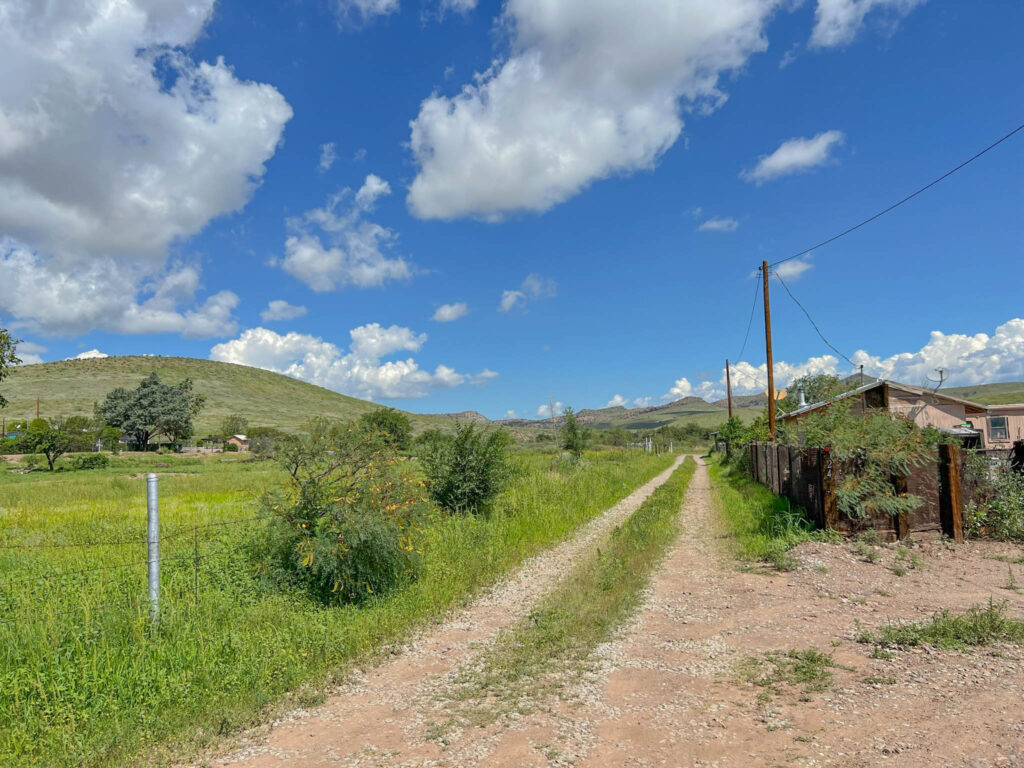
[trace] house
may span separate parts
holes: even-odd
[[[225,440],[225,444],[235,445],[239,451],[247,451],[249,447],[249,442],[246,435],[240,435],[236,434],[229,437]]]
[[[798,422],[802,418],[839,400],[854,398],[853,412],[858,413],[870,408],[883,408],[912,420],[920,427],[933,427],[960,437],[968,447],[976,447],[985,439],[981,428],[974,424],[988,417],[987,406],[938,392],[890,381],[878,380],[845,393],[832,400],[807,405],[787,414],[780,415],[780,420],[786,423]],[[1024,425],[1024,406],[1021,406],[1020,416]]]
[[[987,414],[969,419],[973,428],[982,432],[983,436],[984,447],[992,449],[1010,449],[1015,442],[1024,440],[1024,403],[993,405],[987,407]]]

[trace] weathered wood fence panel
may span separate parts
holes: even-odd
[[[839,512],[835,489],[842,479],[857,470],[856,464],[834,462],[828,449],[807,449],[775,443],[754,442],[748,445],[750,475],[759,482],[803,509],[810,520],[820,527],[851,533],[874,528],[883,538],[896,539],[919,534],[942,533],[958,540],[962,539],[962,511],[961,474],[964,460],[957,446],[941,445],[935,457],[917,466],[905,477],[892,477],[895,492],[918,495],[923,503],[912,513],[900,516],[877,513],[865,519],[852,518]]]

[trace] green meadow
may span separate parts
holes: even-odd
[[[156,456],[115,457],[107,470],[16,474],[0,466],[0,765],[124,765],[145,759],[160,762],[185,754],[267,716],[275,707],[308,703],[352,662],[383,650],[462,603],[533,554],[553,544],[668,466],[673,457],[618,451],[591,452],[578,468],[563,468],[549,456],[518,454],[516,477],[487,516],[437,516],[422,533],[424,569],[418,581],[361,606],[321,608],[304,597],[271,589],[258,577],[246,547],[259,525],[257,500],[264,490],[278,486],[282,478],[275,464],[221,454],[204,458]],[[150,625],[146,595],[145,472],[160,473],[162,608],[159,623]]]

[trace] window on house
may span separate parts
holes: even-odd
[[[990,417],[989,423],[990,435],[990,439],[994,441],[1005,441],[1009,439],[1008,430],[1007,417]]]

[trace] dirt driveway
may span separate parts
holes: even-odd
[[[913,546],[913,569],[904,569],[888,547],[867,559],[850,545],[806,544],[794,551],[801,567],[785,575],[742,569],[725,554],[711,508],[708,473],[702,464],[693,479],[682,510],[683,533],[651,583],[645,606],[618,638],[597,650],[595,664],[552,701],[539,700],[530,713],[509,716],[485,727],[453,728],[438,739],[436,725],[446,719],[445,694],[459,667],[493,637],[497,627],[523,617],[540,592],[525,593],[511,581],[512,600],[500,590],[381,667],[353,681],[315,711],[302,712],[251,738],[250,745],[209,764],[259,766],[713,766],[1024,766],[1024,648],[1000,645],[969,654],[915,649],[895,652],[890,659],[872,657],[872,646],[854,641],[862,629],[874,630],[889,620],[925,618],[940,607],[960,610],[989,600],[1006,601],[1009,614],[1024,616],[1024,596],[1009,588],[1011,575],[1024,584],[1024,567],[993,559],[994,555],[1021,557],[1020,548],[973,543],[952,547],[937,541]],[[751,682],[750,670],[770,668],[764,660],[811,648],[832,656],[831,681],[819,686],[784,683],[769,688]],[[600,520],[588,538],[532,566],[545,584],[600,534]]]

